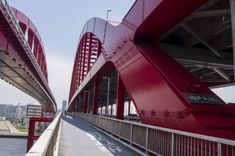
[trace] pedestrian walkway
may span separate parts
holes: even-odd
[[[136,156],[140,155],[138,154],[132,150],[111,138],[89,125],[85,123],[79,119],[75,119],[69,116],[65,116],[62,120],[61,131],[59,143],[59,156],[113,156]]]

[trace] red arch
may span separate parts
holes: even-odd
[[[161,35],[169,30],[173,26],[189,15],[207,1],[205,0],[181,0],[180,4],[175,1],[170,0],[154,1],[146,1],[138,0],[133,6],[124,19],[122,23],[115,27],[103,20],[98,18],[90,19],[85,25],[81,34],[82,38],[79,43],[81,44],[84,38],[83,37],[86,33],[91,33],[97,36],[102,43],[104,50],[98,59],[93,68],[97,70],[91,71],[80,86],[77,91],[70,92],[70,107],[73,107],[72,102],[89,80],[91,80],[97,71],[109,61],[113,62],[126,88],[134,102],[141,119],[143,123],[176,129],[198,133],[234,139],[235,137],[233,130],[235,129],[234,125],[235,120],[232,116],[231,105],[227,105],[209,89],[174,60],[162,51],[158,45]],[[205,95],[210,98],[216,99],[219,104],[204,104],[194,102],[188,97],[192,95]],[[75,68],[76,64],[74,64],[74,68],[72,80],[73,80],[77,69]],[[170,15],[175,12],[178,13],[173,16]],[[71,88],[74,83],[72,81]]]
[[[75,92],[80,85],[83,80],[101,53],[102,49],[102,47],[101,43],[97,38],[96,36],[91,33],[87,33],[83,35],[77,49],[74,66],[73,72],[73,76],[71,82],[69,98],[69,102],[70,101]]]
[[[52,111],[52,112],[56,110],[56,103],[54,98],[49,88],[47,78],[47,67],[42,43],[39,35],[35,27],[31,21],[24,14],[13,8],[10,8],[6,2],[1,4],[0,11],[1,20],[0,33],[0,38],[1,42],[0,47],[2,51],[0,60],[4,65],[6,67],[1,69],[1,78],[12,85],[28,94],[39,101],[43,107],[43,111]],[[28,45],[24,42],[27,41]],[[18,23],[20,26],[19,28]]]
[[[16,9],[11,7],[11,9],[19,23],[20,26],[27,39],[29,45],[38,63],[43,74],[47,81],[48,83],[48,76],[47,69],[46,56],[44,51],[44,47],[40,36],[35,26],[31,20],[24,14],[20,11]]]

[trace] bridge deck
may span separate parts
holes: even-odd
[[[111,138],[87,124],[76,118],[76,119],[69,116],[65,116],[62,121],[61,136],[60,135],[59,150],[59,156],[72,156],[81,155],[92,156],[97,155],[108,156],[112,155],[119,156],[138,155],[137,153],[125,146]]]

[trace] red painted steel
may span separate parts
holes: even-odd
[[[124,117],[124,110],[125,94],[125,87],[121,79],[120,75],[118,75],[117,80],[117,93],[116,91],[117,96],[116,94],[117,100],[117,119],[123,119]]]
[[[81,59],[81,53],[89,52],[80,49],[87,40],[87,35],[92,34],[103,47],[97,53],[101,53],[99,58],[105,57],[106,64],[95,63],[92,69],[96,69],[97,73],[93,76],[99,76],[99,70],[112,61],[137,110],[142,122],[148,124],[197,133],[231,139],[235,139],[235,121],[234,114],[235,110],[234,106],[230,104],[226,104],[201,82],[187,71],[172,58],[160,49],[159,44],[160,37],[171,28],[178,23],[191,14],[197,9],[207,2],[207,0],[183,0],[179,1],[167,0],[145,1],[141,0],[137,0],[123,20],[118,26],[113,26],[106,21],[98,18],[93,18],[88,21],[83,29],[75,60],[71,85],[69,101],[70,104],[68,110],[70,111],[74,104],[75,97],[80,93],[76,92],[80,87],[80,91],[85,88],[84,84],[80,86],[82,78],[77,81],[78,75],[81,71],[79,67],[83,66]],[[86,81],[93,81],[93,77],[87,75]],[[88,71],[81,73],[86,75]]]
[[[92,114],[96,115],[97,113],[98,106],[98,102],[99,88],[99,82],[98,78],[95,78],[94,83],[94,87],[93,91],[94,89],[93,98],[92,113]]]
[[[41,38],[36,28],[30,19],[25,15],[21,12],[16,9],[9,7],[6,1],[1,1],[0,6],[0,60],[1,66],[0,73],[1,71],[0,77],[9,83],[25,92],[40,102],[43,106],[43,110],[48,112],[52,112],[56,111],[56,103],[54,98],[49,88],[48,83],[48,78],[47,67],[43,44],[42,43]]]
[[[86,113],[87,113],[87,111],[88,107],[87,109],[88,101],[88,92],[86,90],[84,93],[84,102],[83,100],[84,104],[83,102],[84,108],[83,112]]]
[[[75,60],[75,64],[73,71],[73,75],[77,75],[74,77],[72,77],[69,100],[70,99],[71,99],[78,87],[81,83],[85,76],[93,65],[95,61],[98,57],[101,52],[101,44],[98,40],[93,34],[89,33],[88,33],[86,34],[85,34],[81,41],[81,44],[79,44]]]
[[[53,120],[53,118],[47,118],[35,117],[31,117],[29,121],[29,126],[28,135],[27,146],[27,150],[28,152],[33,145],[34,141],[38,139],[39,137],[39,136],[35,134],[35,127],[36,129],[35,124],[37,122],[41,122],[39,123],[46,122],[52,122]]]
[[[35,45],[39,45],[40,47],[40,52],[41,56],[40,60],[41,60],[44,62],[40,64],[40,67],[43,72],[44,75],[47,81],[48,81],[47,72],[46,58],[45,57],[44,48],[42,43],[41,38],[36,28],[32,22],[28,17],[18,10],[14,8],[11,8],[12,11],[19,22],[19,24],[21,27],[21,29],[25,30],[24,33],[27,37],[28,38],[28,42],[33,52],[34,52],[39,49],[37,49],[33,47],[33,43]],[[46,70],[44,72],[43,70],[43,66],[45,66]],[[36,54],[35,57],[37,58]],[[28,34],[25,33],[28,32]]]

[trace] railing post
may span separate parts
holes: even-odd
[[[148,151],[148,140],[149,132],[149,128],[146,127],[146,131],[145,142],[145,152],[147,155]]]
[[[218,156],[222,156],[222,144],[218,142],[217,145],[217,150]]]
[[[175,154],[174,149],[175,151],[175,136],[173,132],[171,135],[171,156],[174,156]]]
[[[130,135],[130,145],[132,145],[132,138],[133,128],[133,124],[131,124]]]
[[[119,139],[121,136],[121,134],[122,122],[119,121],[120,126],[119,127]]]

